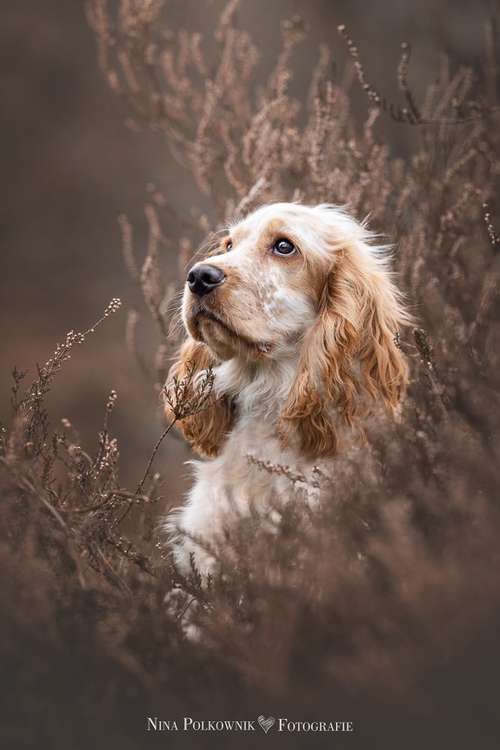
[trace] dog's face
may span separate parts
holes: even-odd
[[[326,250],[332,242],[331,229],[304,207],[291,204],[276,204],[259,210],[229,229],[215,254],[195,264],[188,274],[183,301],[183,317],[186,328],[195,340],[203,342],[221,359],[243,356],[249,359],[278,358],[296,350],[299,340],[315,321],[327,273],[335,257]]]
[[[216,253],[194,265],[187,276],[182,312],[188,338],[170,374],[180,378],[188,364],[196,371],[236,357],[241,363],[265,361],[277,362],[286,357],[288,369],[295,373],[277,427],[284,444],[295,442],[304,454],[315,457],[336,452],[336,424],[340,419],[350,425],[369,399],[382,401],[390,408],[396,407],[408,379],[407,365],[395,339],[399,326],[411,322],[392,279],[383,248],[373,246],[371,233],[346,213],[332,206],[308,206],[282,203],[266,205],[229,229]],[[220,401],[214,401],[213,409],[180,425],[197,450],[214,455],[230,426],[233,413]]]

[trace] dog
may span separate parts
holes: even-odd
[[[211,391],[198,411],[178,418],[177,425],[195,452],[206,460],[193,462],[195,482],[183,506],[167,516],[166,525],[172,539],[175,562],[181,571],[188,572],[193,564],[203,576],[213,572],[216,562],[213,550],[223,542],[234,518],[250,514],[251,509],[264,512],[279,498],[287,499],[291,489],[290,475],[307,477],[327,464],[338,451],[341,434],[349,434],[357,419],[379,401],[394,413],[408,382],[408,366],[398,343],[398,330],[412,321],[401,294],[394,282],[386,247],[376,244],[376,236],[342,209],[328,204],[310,206],[294,203],[275,203],[263,206],[229,227],[215,252],[193,265],[187,276],[182,305],[182,318],[187,336],[170,371],[165,389],[167,418],[175,417],[172,392],[181,382],[191,398],[210,381]],[[282,469],[268,472],[262,468],[271,465]]]

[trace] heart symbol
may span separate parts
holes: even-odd
[[[257,720],[259,724],[265,733],[267,734],[272,727],[275,723],[275,718],[271,716],[266,718],[262,715],[260,715]]]

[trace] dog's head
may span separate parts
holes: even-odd
[[[230,228],[216,252],[193,266],[188,275],[183,299],[182,316],[189,338],[172,373],[180,376],[188,363],[198,369],[227,360],[236,359],[253,367],[286,360],[295,362],[295,376],[281,413],[278,429],[283,442],[297,444],[302,453],[314,457],[335,453],[337,443],[335,424],[340,419],[350,424],[368,398],[383,400],[390,409],[397,405],[407,381],[407,366],[396,342],[398,327],[410,321],[391,276],[383,249],[370,243],[371,237],[366,229],[340,209],[324,205],[312,207],[295,204],[280,203],[264,206]],[[191,419],[203,421],[210,434],[210,448],[193,440],[195,449],[213,455],[229,427],[229,421],[204,412]],[[215,400],[210,408],[229,414],[228,407]],[[210,423],[222,431],[217,438],[209,428]]]

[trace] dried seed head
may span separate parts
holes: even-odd
[[[104,317],[107,317],[112,314],[118,311],[121,307],[122,303],[120,298],[112,298],[112,299],[106,308],[104,312]]]
[[[115,406],[118,396],[117,392],[114,389],[110,391],[106,405],[106,410],[108,414],[112,412]]]

